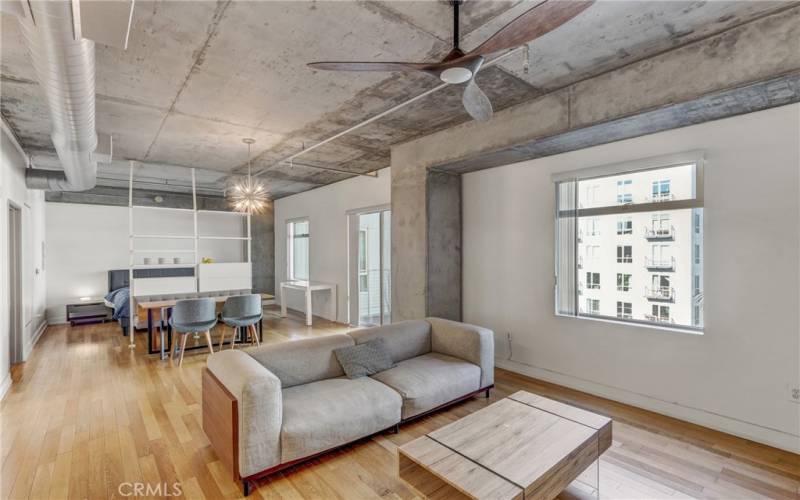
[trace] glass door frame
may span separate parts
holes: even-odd
[[[380,278],[379,283],[380,309],[380,325],[384,324],[386,309],[383,278],[384,266],[385,239],[384,212],[391,212],[391,204],[386,204],[361,208],[347,211],[348,231],[347,243],[348,247],[348,293],[347,297],[348,303],[348,323],[352,326],[359,326],[359,302],[358,275],[359,267],[358,263],[359,251],[359,216],[377,213],[379,214],[379,232],[380,236],[379,261]]]

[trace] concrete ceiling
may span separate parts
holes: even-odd
[[[281,159],[440,84],[437,80],[424,74],[341,73],[310,70],[305,63],[319,60],[412,61],[440,60],[451,48],[451,7],[444,1],[273,2],[136,1],[128,51],[97,45],[97,131],[114,135],[114,158],[139,160],[150,179],[186,180],[186,170],[159,166],[197,167],[211,171],[204,175],[210,185],[223,186],[227,175],[241,173],[248,157],[242,137],[255,137],[253,169],[260,172],[275,199],[347,178],[347,174],[279,163]],[[569,23],[530,44],[528,72],[524,71],[525,50],[517,52],[499,65],[482,70],[477,79],[497,110],[518,104],[552,90],[709,35],[786,6],[785,2],[600,1]],[[469,120],[460,103],[461,87],[448,87],[300,157],[296,162],[364,173],[389,166],[389,146]],[[15,19],[3,13],[0,61],[0,109],[25,149],[34,154],[39,166],[53,168],[49,118]],[[470,49],[537,2],[468,0],[462,8],[462,47]],[[125,179],[127,165],[122,161],[101,169],[101,183],[111,185]]]

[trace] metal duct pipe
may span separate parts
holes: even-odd
[[[20,23],[39,84],[46,97],[52,122],[51,138],[64,171],[26,169],[26,183],[29,188],[59,191],[81,191],[96,187],[97,161],[92,157],[98,143],[95,125],[95,42],[78,37],[76,41],[73,14],[73,2],[66,0],[32,0],[26,3],[30,9],[28,18],[20,18]]]

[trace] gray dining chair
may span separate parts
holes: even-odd
[[[204,331],[209,350],[213,354],[213,346],[210,334],[210,330],[217,324],[216,303],[213,298],[200,298],[196,299],[177,300],[170,318],[170,323],[176,333],[181,335],[180,356],[178,364],[180,366],[183,360],[188,334],[198,334]],[[172,355],[174,361],[174,348]]]
[[[232,327],[233,334],[233,338],[231,342],[231,349],[235,348],[236,334],[238,328],[245,328],[246,333],[244,339],[247,340],[247,332],[250,336],[250,342],[260,346],[260,342],[255,325],[262,319],[262,311],[261,296],[257,294],[233,296],[226,299],[221,315],[222,321],[227,325]],[[225,330],[224,328],[219,346],[221,351],[225,338]]]

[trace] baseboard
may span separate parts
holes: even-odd
[[[33,337],[23,348],[23,359],[27,360],[29,355],[32,351],[36,344],[39,340],[49,324],[47,320],[43,320]]]
[[[633,406],[730,434],[794,453],[800,453],[800,437],[791,434],[704,410],[690,407],[629,391],[624,389],[596,383],[566,374],[510,360],[496,359],[496,366],[514,372]]]
[[[4,380],[0,384],[0,401],[2,401],[5,397],[12,385],[12,381],[10,372],[5,375]]]

